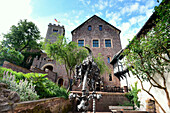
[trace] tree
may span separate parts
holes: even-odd
[[[44,48],[46,52],[49,57],[64,65],[67,75],[69,83],[69,85],[68,90],[69,90],[71,86],[70,85],[70,80],[72,75],[75,75],[75,66],[80,64],[88,55],[88,54],[87,50],[82,48],[83,47],[78,47],[77,43],[73,42],[71,42],[67,43],[66,38],[63,36],[57,36],[57,41],[53,43],[51,43],[47,41],[44,44]],[[103,64],[105,62],[101,60],[103,58],[98,58],[100,57],[96,58],[95,59],[95,60],[99,66],[100,70],[102,70],[103,73],[105,71],[103,70],[107,68],[107,66]]]
[[[27,22],[27,20],[20,20],[17,26],[14,25],[10,28],[10,32],[6,34],[3,34],[4,40],[2,42],[3,46],[11,48],[13,48],[17,51],[21,52],[26,49],[35,48],[39,47],[39,44],[36,42],[41,39],[42,39],[40,35],[40,32],[37,27],[33,22]]]
[[[0,50],[0,65],[2,65],[5,60],[15,64],[18,65],[21,63],[22,63],[22,62],[24,58],[24,56],[19,52],[14,49],[10,49],[6,47],[1,47]]]
[[[147,33],[145,37],[140,37],[140,39],[134,38],[136,39],[129,43],[131,43],[128,49],[126,49],[124,53],[126,56],[126,64],[131,64],[131,67],[129,67],[130,71],[138,78],[141,84],[143,90],[149,94],[161,108],[163,112],[166,112],[163,108],[159,103],[158,101],[151,92],[150,92],[153,87],[163,90],[165,92],[168,103],[169,109],[170,107],[170,96],[168,91],[167,82],[168,73],[170,73],[170,49],[169,36],[170,28],[169,30],[170,23],[169,25],[170,19],[169,17],[170,3],[165,0],[163,0],[161,4],[157,7],[155,7],[155,11],[156,13],[159,17],[155,22],[156,26],[151,30]],[[148,89],[144,87],[144,82],[148,82],[150,83],[150,87]],[[158,81],[156,78],[157,76],[159,79]],[[162,82],[159,81],[162,80]]]

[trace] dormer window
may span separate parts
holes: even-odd
[[[58,30],[53,30],[54,33],[58,33]]]
[[[92,29],[91,25],[89,25],[88,28],[89,31],[93,30]]]
[[[102,31],[102,25],[99,25],[99,30]]]

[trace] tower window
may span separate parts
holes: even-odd
[[[110,39],[106,39],[105,42],[105,47],[111,47],[111,40]]]
[[[58,30],[53,30],[53,32],[58,33]]]
[[[107,58],[108,62],[109,64],[110,62],[110,57]]]
[[[99,25],[99,30],[102,31],[102,25]]]
[[[93,40],[93,47],[99,47],[99,41],[97,40]]]
[[[109,81],[112,81],[112,76],[113,75],[109,74]]]
[[[83,45],[84,47],[84,40],[78,40],[78,46],[82,47]]]
[[[89,31],[93,30],[92,29],[91,25],[89,25],[88,28]]]

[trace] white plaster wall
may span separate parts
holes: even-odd
[[[169,109],[168,104],[165,93],[164,91],[157,88],[152,87],[151,92],[162,106],[166,111],[166,113],[170,113],[170,107]],[[150,99],[151,97],[146,92],[142,90],[138,95],[139,97],[140,102],[141,100],[141,105],[140,110],[142,110],[142,111],[146,110],[146,100]],[[140,83],[140,81],[132,75],[132,73],[129,74],[132,76],[128,77],[127,76],[129,86],[133,85],[134,87],[134,84],[137,80],[138,82],[138,89],[142,89]],[[169,93],[170,93],[170,73],[166,73],[165,77],[167,82],[167,85]],[[160,78],[157,74],[154,79],[160,83],[163,83],[161,77]],[[124,86],[126,86],[126,80],[124,79],[125,80],[121,80],[121,84],[122,88]],[[144,88],[149,89],[150,84],[147,82],[144,83]],[[163,113],[160,108],[159,107],[160,113]]]

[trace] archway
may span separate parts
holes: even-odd
[[[44,71],[48,70],[53,71],[53,66],[49,65],[45,67],[44,66]]]
[[[59,78],[58,81],[58,86],[61,86],[59,87],[63,86],[64,80],[61,78]]]
[[[48,70],[53,71],[54,67],[55,67],[54,64],[50,63],[48,63],[44,65],[41,67],[41,70],[45,70],[44,71]]]

